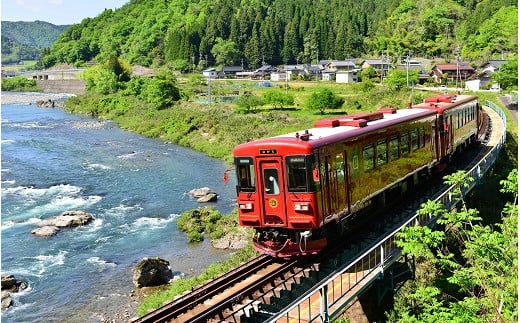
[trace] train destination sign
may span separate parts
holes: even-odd
[[[259,153],[261,154],[259,155],[272,155],[277,154],[277,150],[275,149],[260,149]]]

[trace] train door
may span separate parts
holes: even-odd
[[[263,208],[263,216],[264,224],[267,224],[277,226],[287,226],[287,220],[285,194],[285,187],[284,183],[282,158],[276,157],[266,159],[260,159],[258,167],[260,173],[259,184],[262,189],[260,191]]]

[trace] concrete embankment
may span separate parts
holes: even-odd
[[[78,79],[67,79],[65,80],[37,80],[36,82],[38,87],[42,88],[43,92],[50,93],[66,93],[80,95],[78,94],[83,94],[86,92],[85,85],[85,81]]]

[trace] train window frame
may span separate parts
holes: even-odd
[[[419,129],[419,146],[420,148],[424,148],[426,145],[426,132],[424,126],[421,126]]]
[[[274,168],[264,168],[263,170],[263,174],[262,174],[264,182],[264,191],[266,195],[279,195],[281,192],[279,176],[278,169]]]
[[[388,154],[390,162],[391,161],[398,160],[399,158],[399,139],[398,135],[392,135],[389,139],[389,150]]]
[[[405,156],[410,153],[410,135],[408,131],[404,132],[403,131],[400,135],[400,156]]]
[[[376,155],[377,167],[382,166],[388,163],[388,149],[387,142],[386,138],[382,139],[379,139],[376,144]]]
[[[235,162],[237,181],[237,191],[250,193],[256,191],[255,172],[255,167],[254,163],[253,158],[249,157],[235,157]]]
[[[410,135],[411,141],[411,145],[412,151],[415,151],[419,149],[420,148],[419,141],[419,133],[418,128],[416,128],[411,130]]]
[[[312,191],[310,183],[312,182],[312,172],[310,171],[312,168],[312,155],[293,155],[291,156],[286,156],[285,163],[286,163],[287,183],[287,191],[293,193],[310,192]],[[298,176],[293,176],[296,170],[298,170]],[[295,179],[295,181],[291,183],[291,179]]]
[[[366,145],[363,146],[363,153],[362,151],[363,159],[364,171],[367,172],[371,171],[375,169],[375,148],[373,143]],[[372,152],[369,155],[368,152]]]

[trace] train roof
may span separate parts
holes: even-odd
[[[441,115],[445,111],[469,102],[478,100],[478,97],[471,95],[464,95],[448,94],[444,94],[446,95],[441,95],[424,99],[422,103],[414,105],[414,108],[421,108],[434,110]]]
[[[342,116],[337,116],[322,120],[316,122],[312,128],[306,129],[269,138],[261,139],[239,145],[235,149],[235,153],[249,149],[268,149],[273,146],[279,146],[291,147],[294,151],[299,150],[304,151],[332,143],[351,139],[381,130],[388,127],[440,114],[449,109],[473,100],[477,100],[477,96],[467,95],[441,95],[434,97],[425,99],[423,103],[417,104],[410,108],[402,109],[381,109],[375,112],[360,113]]]
[[[302,149],[309,149],[335,142],[350,139],[398,124],[412,121],[427,117],[437,115],[436,111],[429,109],[408,108],[410,109],[384,109],[375,112],[338,116],[322,120],[316,122],[314,127],[300,131],[285,134],[269,138],[262,139],[240,145],[234,149],[249,148],[257,148],[261,149],[265,148],[269,145],[288,146],[298,147]]]

